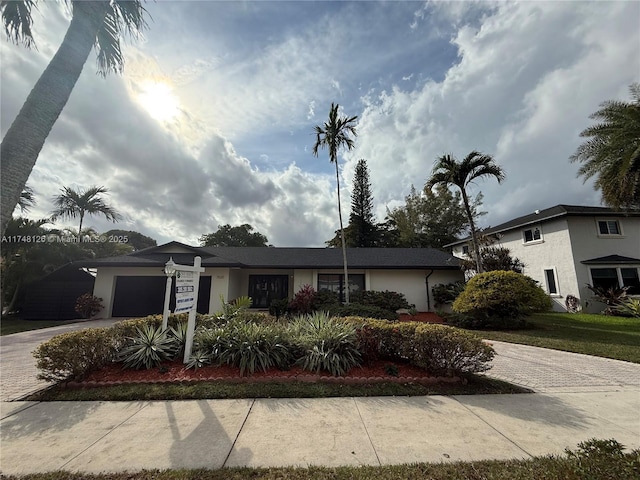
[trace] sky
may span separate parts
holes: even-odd
[[[197,246],[200,235],[217,231],[219,225],[249,223],[275,246],[323,247],[338,228],[336,174],[325,149],[313,156],[314,127],[327,121],[331,102],[339,103],[341,115],[357,116],[355,147],[340,152],[339,167],[343,217],[348,220],[354,171],[358,159],[367,159],[377,221],[383,221],[387,210],[402,205],[412,186],[422,189],[438,157],[449,153],[460,160],[473,150],[492,155],[507,175],[504,183],[482,178],[469,188],[484,195],[482,227],[495,226],[510,219],[559,204],[600,206],[600,193],[576,174],[580,166],[568,160],[583,140],[578,134],[595,122],[588,117],[606,100],[630,100],[629,85],[640,80],[640,1],[471,2],[171,1],[145,2],[150,19],[142,37],[124,41],[124,75],[98,76],[95,52],[91,54],[66,107],[49,136],[29,180],[39,204],[27,214],[31,219],[46,217],[53,207],[51,199],[64,185],[79,189],[101,184],[111,191],[106,198],[125,218],[117,226],[98,216],[84,220],[100,233],[113,228],[138,231],[163,243],[174,240]],[[69,12],[58,3],[41,1],[34,15],[37,51],[0,40],[0,125],[3,137],[29,92],[59,46],[69,23]],[[78,226],[74,220],[56,222],[55,227]]]

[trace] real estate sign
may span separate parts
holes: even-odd
[[[195,277],[194,272],[186,271],[176,271],[176,304],[174,313],[179,313],[188,311],[192,309],[196,302],[195,293]]]

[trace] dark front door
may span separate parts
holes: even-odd
[[[252,308],[269,308],[271,301],[283,299],[288,297],[288,275],[249,275],[249,295],[252,300]]]

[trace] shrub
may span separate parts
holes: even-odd
[[[606,315],[618,315],[619,313],[618,306],[627,300],[627,292],[630,287],[620,287],[622,288],[615,287],[607,288],[586,284],[587,288],[593,292],[596,300],[607,305],[607,307],[602,313]]]
[[[332,316],[341,317],[356,316],[368,318],[373,318],[389,320],[397,320],[400,316],[395,312],[372,305],[368,305],[357,303],[350,303],[343,306],[339,304],[327,310]]]
[[[354,292],[350,295],[350,302],[371,306],[374,306],[384,310],[395,312],[400,309],[408,309],[412,307],[412,305],[408,303],[404,294],[387,290],[381,291],[366,290]]]
[[[269,308],[269,314],[276,317],[277,321],[281,317],[287,315],[289,308],[289,301],[286,297],[285,299],[275,299],[271,301]]]
[[[290,327],[295,340],[303,349],[303,356],[296,361],[303,369],[316,372],[326,371],[336,376],[344,375],[350,368],[361,364],[361,355],[358,349],[356,330],[354,326],[337,320],[322,311],[314,314],[296,318]]]
[[[185,367],[187,369],[193,369],[195,370],[211,363],[212,358],[210,353],[204,350],[195,350],[190,357]]]
[[[329,311],[333,309],[342,305],[339,298],[337,292],[332,291],[324,289],[316,292],[313,307],[313,311]]]
[[[454,283],[436,285],[432,288],[432,292],[436,307],[448,304],[452,304],[464,289],[466,284],[463,281],[453,282]]]
[[[413,344],[413,352],[411,352],[410,361],[417,366],[425,369],[434,374],[451,376],[463,374],[483,372],[490,368],[489,364],[495,355],[493,348],[471,333],[448,326],[432,324],[422,324],[417,327],[412,340]]]
[[[221,364],[233,365],[240,368],[240,374],[244,375],[245,371],[252,373],[259,369],[265,371],[270,367],[287,368],[291,362],[291,348],[287,336],[282,327],[276,324],[269,325],[265,324],[247,323],[236,320],[215,331],[203,336],[201,344],[210,346],[213,359]]]
[[[295,295],[289,305],[289,310],[294,314],[309,314],[315,309],[316,299],[316,293],[314,288],[308,284],[304,284],[301,288]]]
[[[629,317],[640,318],[640,299],[628,298],[615,307],[616,314]]]
[[[408,360],[412,347],[411,340],[415,332],[420,323],[416,322],[391,322],[379,319],[357,317],[353,316],[340,319],[344,322],[356,326],[359,346],[367,361],[382,357],[383,358],[399,360]]]
[[[37,377],[43,380],[56,382],[71,379],[80,379],[92,370],[99,368],[115,360],[117,353],[113,330],[109,328],[91,328],[58,335],[39,345],[33,353],[36,360],[36,365],[39,371]]]
[[[509,271],[493,271],[476,275],[467,284],[464,290],[453,303],[453,311],[463,316],[454,315],[451,320],[454,324],[463,325],[470,328],[516,328],[525,326],[524,317],[534,312],[550,310],[551,306],[551,299],[534,280],[524,275]]]
[[[75,311],[83,317],[81,318],[90,318],[92,317],[102,310],[103,306],[101,302],[103,299],[95,296],[89,293],[85,293],[78,298],[75,305]]]
[[[172,359],[176,352],[176,343],[175,339],[167,334],[167,331],[163,331],[161,326],[154,328],[151,324],[141,328],[137,328],[136,335],[128,339],[133,342],[119,352],[119,357],[123,362],[125,368],[129,368],[140,369],[144,368],[149,369],[157,366],[164,361]]]

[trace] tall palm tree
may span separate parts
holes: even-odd
[[[467,186],[476,179],[487,176],[496,178],[499,184],[505,177],[503,169],[494,162],[492,156],[483,154],[473,150],[460,163],[451,155],[444,155],[440,157],[434,167],[430,178],[426,186],[431,189],[436,185],[442,185],[448,187],[452,184],[460,189],[465,210],[470,227],[472,244],[475,258],[476,270],[479,274],[483,272],[483,268],[472,210],[467,191]]]
[[[6,133],[0,146],[1,172],[0,188],[1,192],[0,218],[3,233],[48,135],[67,102],[91,50],[95,46],[97,50],[98,72],[103,76],[110,72],[121,73],[124,61],[120,45],[120,37],[123,32],[135,35],[147,26],[144,18],[146,11],[139,0],[98,0],[94,1],[66,0],[72,6],[72,19],[63,41],[58,50],[28,96],[22,108]],[[37,0],[1,0],[0,5],[0,14],[7,37],[16,43],[22,43],[28,48],[34,47],[31,9],[37,5]]]
[[[81,190],[77,191],[69,187],[64,187],[59,195],[55,196],[53,200],[55,208],[51,213],[51,220],[55,221],[59,218],[74,218],[79,217],[80,221],[78,231],[80,236],[82,233],[82,226],[84,218],[86,214],[92,215],[99,214],[104,215],[109,220],[115,222],[119,221],[122,217],[115,209],[104,202],[100,195],[108,192],[107,188],[100,186],[93,186],[85,191]]]
[[[349,288],[345,237],[341,209],[340,186],[339,180],[338,157],[338,152],[341,147],[346,147],[349,151],[354,147],[354,141],[349,135],[357,136],[356,128],[354,124],[358,116],[348,117],[339,117],[338,114],[339,105],[332,103],[329,114],[329,120],[322,126],[315,126],[316,141],[313,147],[313,155],[317,157],[319,148],[328,148],[330,163],[335,163],[339,217],[340,227],[343,258],[345,290],[345,302],[349,304]]]
[[[575,153],[569,158],[573,162],[579,161],[583,164],[577,173],[588,179],[597,175],[594,187],[601,190],[603,202],[615,208],[640,208],[640,83],[634,83],[629,87],[633,102],[607,101],[601,104],[601,108],[590,116],[591,119],[601,120],[601,122],[582,131],[580,137],[591,137],[579,146]]]
[[[31,208],[35,206],[37,202],[36,203],[34,192],[32,188],[26,185],[21,193],[17,204],[19,207],[22,213],[28,212]]]

